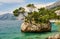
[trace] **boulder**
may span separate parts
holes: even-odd
[[[50,23],[46,24],[32,24],[24,22],[25,23],[22,23],[21,27],[21,31],[24,32],[46,32],[51,31],[51,28]]]
[[[53,36],[50,36],[46,39],[60,39],[60,34],[57,34]]]

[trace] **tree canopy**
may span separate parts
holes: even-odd
[[[17,16],[20,14],[22,14],[25,18],[25,22],[30,22],[31,24],[34,20],[35,23],[48,23],[50,19],[58,19],[58,17],[55,12],[55,11],[60,9],[60,7],[52,8],[52,9],[40,8],[39,7],[38,12],[36,11],[31,12],[27,12],[28,14],[27,16],[24,16],[25,10],[23,7],[20,7],[20,8],[13,11],[14,15]],[[32,6],[33,10],[35,8],[34,4],[29,4],[26,6],[31,8]],[[30,14],[28,13],[32,13]],[[31,9],[31,11],[32,11],[32,10]]]

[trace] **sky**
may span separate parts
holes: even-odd
[[[52,3],[58,1],[56,0],[0,0],[0,15],[8,13],[13,13],[14,10],[20,7],[24,7],[28,4],[32,3],[37,5],[41,5],[40,6],[44,4],[45,5],[49,3],[52,4]]]

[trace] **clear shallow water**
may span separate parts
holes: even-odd
[[[56,26],[53,22],[52,25],[52,32],[42,33],[23,33],[20,31],[20,27],[22,22],[20,21],[15,20],[13,21],[14,20],[9,21],[5,20],[7,21],[0,21],[0,39],[44,39],[49,36],[53,34],[53,35],[59,33],[60,33],[60,32],[56,32],[59,31],[60,26]]]

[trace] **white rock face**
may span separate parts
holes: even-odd
[[[24,32],[24,30],[25,30],[27,26],[26,25],[28,24],[22,23],[21,28]],[[23,28],[24,29],[22,29],[22,28]]]
[[[58,10],[56,11],[55,12],[59,17],[60,13],[60,10]]]

